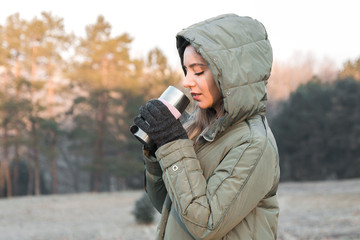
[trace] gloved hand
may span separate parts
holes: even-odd
[[[152,141],[156,144],[157,148],[169,142],[179,139],[187,139],[188,137],[186,132],[179,120],[175,118],[167,107],[159,100],[153,100],[148,101],[146,105],[140,108],[140,115],[134,119],[134,123],[145,132],[146,132]]]

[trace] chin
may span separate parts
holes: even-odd
[[[208,105],[198,104],[199,108],[204,109],[204,110],[209,108],[212,107]]]

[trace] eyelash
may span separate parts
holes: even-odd
[[[204,71],[197,73],[193,73],[197,76],[198,76],[204,73]]]

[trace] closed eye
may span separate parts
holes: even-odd
[[[202,75],[204,72],[203,70],[202,72],[194,73],[196,76]]]

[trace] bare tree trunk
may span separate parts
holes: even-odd
[[[57,173],[57,168],[55,152],[55,146],[56,142],[55,139],[55,135],[54,131],[51,130],[50,133],[50,138],[51,144],[50,148],[51,152],[50,151],[51,157],[51,161],[52,165],[51,170],[52,168],[52,186],[53,194],[55,194],[58,192],[57,189],[58,184]]]
[[[7,197],[12,197],[12,188],[10,171],[10,167],[8,153],[8,135],[7,126],[5,125],[3,129],[3,162],[2,160],[3,166],[3,170],[6,183],[7,193]]]
[[[101,98],[99,106],[100,106],[99,113],[100,111],[100,118],[98,124],[98,137],[96,147],[96,157],[98,160],[100,171],[97,172],[98,178],[100,180],[98,183],[98,191],[101,183],[105,184],[103,173],[104,149],[103,150],[104,143],[104,139],[106,127],[107,112],[106,109],[106,102],[104,102],[105,94],[104,94],[99,98]]]
[[[4,159],[1,159],[0,162],[0,197],[4,197],[5,193],[5,172]]]
[[[11,179],[10,168],[9,159],[7,158],[4,165],[5,165],[4,170],[5,168],[5,175],[7,191],[7,197],[10,198],[12,197],[12,188]]]
[[[4,162],[2,159],[0,162],[0,197],[4,197],[5,187],[5,181],[4,166]]]
[[[102,162],[104,157],[103,149],[105,132],[106,128],[107,112],[107,93],[102,92],[99,97],[98,101],[99,101],[96,117],[97,133],[97,137],[95,145],[95,160],[96,168],[94,176],[95,177],[94,182],[94,191],[98,191],[102,182],[104,182],[103,170],[103,166]],[[108,59],[106,55],[102,60],[102,80],[101,78],[103,89],[108,85]]]
[[[93,190],[97,192],[98,191],[100,190],[100,187],[102,183],[103,165],[102,167],[103,155],[103,149],[104,129],[104,125],[105,127],[104,120],[104,115],[102,109],[102,105],[100,102],[96,120],[97,118],[96,123],[97,138],[95,144],[94,152],[95,160],[95,170],[94,177],[93,182],[94,180]],[[101,96],[99,101],[101,101]]]
[[[58,182],[57,175],[57,168],[55,151],[56,147],[56,142],[55,133],[51,128],[50,133],[50,156],[51,160],[52,184],[52,190],[53,194],[57,194],[57,186]],[[48,89],[48,103],[49,115],[50,119],[54,119],[53,104],[53,98],[54,94],[53,79],[52,80],[53,72],[53,66],[50,59],[49,68],[49,73],[50,77],[48,83],[49,84]]]
[[[18,190],[19,170],[19,160],[20,162],[19,147],[18,139],[19,135],[18,125],[16,122],[14,131],[15,145],[14,143],[15,150],[14,148],[15,154],[13,172],[13,188],[14,192],[13,193],[14,195],[18,195],[19,194]],[[16,68],[15,75],[15,76],[17,80],[20,78],[21,68],[20,64],[19,59],[20,58],[16,57],[16,65],[15,70]],[[16,93],[15,98],[18,103],[19,100],[19,88],[20,87],[16,86]]]
[[[8,153],[8,136],[7,125],[3,126],[3,144],[2,142],[3,148],[2,155],[2,160],[0,164],[0,190],[3,196],[5,193],[5,185],[6,187],[6,195],[8,198],[12,197],[12,187],[11,180],[10,167]]]
[[[31,120],[31,129],[33,140],[32,138],[33,144],[33,152],[34,170],[35,190],[35,195],[40,195],[40,176],[39,165],[38,152],[37,147],[38,149],[37,134],[36,117],[32,113]],[[37,66],[36,62],[37,50],[37,46],[38,42],[37,41],[33,41],[32,58],[31,79],[31,81],[35,81],[36,70],[36,66]],[[31,102],[33,102],[33,91],[31,88]]]
[[[19,174],[19,158],[15,158],[14,160],[13,175],[13,193],[15,196],[19,194],[18,186]]]
[[[34,186],[33,187],[34,181],[33,164],[33,160],[32,162],[33,157],[31,151],[32,153],[32,149],[30,146],[28,149],[28,181],[27,195],[31,195],[33,194]]]
[[[38,151],[38,147],[37,130],[36,123],[34,119],[32,121],[32,133],[33,147],[33,151],[34,169],[35,191],[35,195],[39,195],[41,194],[40,187],[40,177],[39,164]]]
[[[8,127],[9,119],[6,115],[2,120],[2,156],[1,166],[2,176],[1,189],[5,189],[5,182],[6,184],[6,188],[7,192],[6,195],[8,198],[12,197],[12,186],[11,182],[10,165],[9,154],[8,133]],[[6,74],[5,88],[7,89],[7,86],[9,82],[9,76],[10,75]]]

